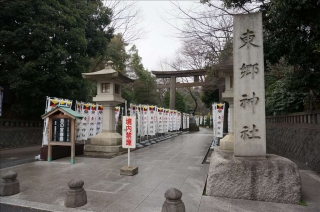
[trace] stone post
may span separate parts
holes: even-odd
[[[3,175],[2,174],[2,179],[0,185],[0,196],[8,196],[16,194],[20,192],[20,188],[19,181],[15,178],[17,178],[17,173],[13,171],[9,170],[11,171],[9,171]]]
[[[170,109],[174,110],[175,108],[175,104],[176,88],[176,77],[171,77],[170,84]]]
[[[179,190],[175,188],[169,188],[165,193],[165,197],[166,199],[162,207],[162,208],[161,212],[185,212],[185,206],[181,199],[182,195],[182,192]]]
[[[69,188],[67,196],[65,202],[65,206],[69,208],[73,208],[80,207],[86,204],[87,202],[87,196],[86,192],[83,188],[84,183],[82,180],[75,178],[68,183]]]

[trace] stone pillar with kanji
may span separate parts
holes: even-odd
[[[266,141],[265,96],[264,75],[263,40],[262,13],[254,13],[250,14],[234,15],[233,33],[233,56],[234,100],[234,152],[222,150],[218,148],[212,153],[210,160],[210,164],[206,188],[206,195],[228,198],[253,200],[284,203],[289,204],[299,204],[301,197],[301,181],[297,165],[288,159],[280,156],[266,153]]]

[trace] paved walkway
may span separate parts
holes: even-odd
[[[131,211],[138,212],[160,212],[164,199],[164,192],[171,187],[179,188],[183,194],[182,199],[188,212],[251,211],[320,211],[319,198],[320,179],[319,175],[309,171],[302,172],[303,187],[308,188],[304,195],[309,206],[303,206],[244,200],[240,200],[202,196],[208,170],[210,164],[202,164],[211,142],[212,136],[211,131],[202,128],[200,132],[181,135],[143,149],[132,152],[131,164],[139,167],[139,174],[134,176],[120,176],[120,167],[127,165],[127,154],[111,159],[77,157],[74,165],[70,165],[70,158],[55,160],[51,162],[39,161],[0,170],[0,175],[12,169],[17,172],[21,190],[19,194],[8,197],[1,197],[0,202],[6,204],[33,208],[43,211],[90,211],[127,212]],[[69,209],[64,207],[64,201],[68,189],[67,183],[75,177],[83,180],[88,199],[87,204],[77,209]]]
[[[39,155],[40,153],[40,151],[41,145],[35,145],[37,146],[24,147],[20,148],[16,148],[5,150],[1,150],[0,153],[0,169],[13,166],[19,165],[27,163],[34,162],[35,160],[35,156]]]

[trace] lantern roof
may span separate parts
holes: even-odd
[[[99,81],[103,80],[112,79],[122,83],[133,83],[134,81],[134,80],[129,78],[117,71],[112,68],[113,61],[109,61],[108,60],[107,65],[104,69],[95,72],[87,73],[82,73],[83,78],[93,81]]]
[[[84,117],[81,114],[73,110],[67,106],[56,106],[56,107],[52,109],[46,113],[41,116],[42,118],[43,119],[44,119],[58,112],[60,112],[64,114],[65,115],[69,116],[74,119],[78,118],[82,119]]]

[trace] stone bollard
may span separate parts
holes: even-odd
[[[17,173],[13,171],[9,170],[11,171],[9,171],[3,175],[2,174],[2,178],[0,186],[0,196],[8,196],[16,194],[20,192],[20,188],[19,181],[15,178],[17,178]]]
[[[162,207],[162,208],[161,212],[185,212],[185,206],[181,199],[182,195],[182,192],[179,190],[175,188],[169,188],[165,193],[165,197],[166,199]]]
[[[68,183],[69,188],[66,200],[65,201],[65,206],[69,208],[74,208],[82,206],[86,204],[87,202],[87,196],[86,192],[83,188],[84,183],[82,180],[75,178]]]

